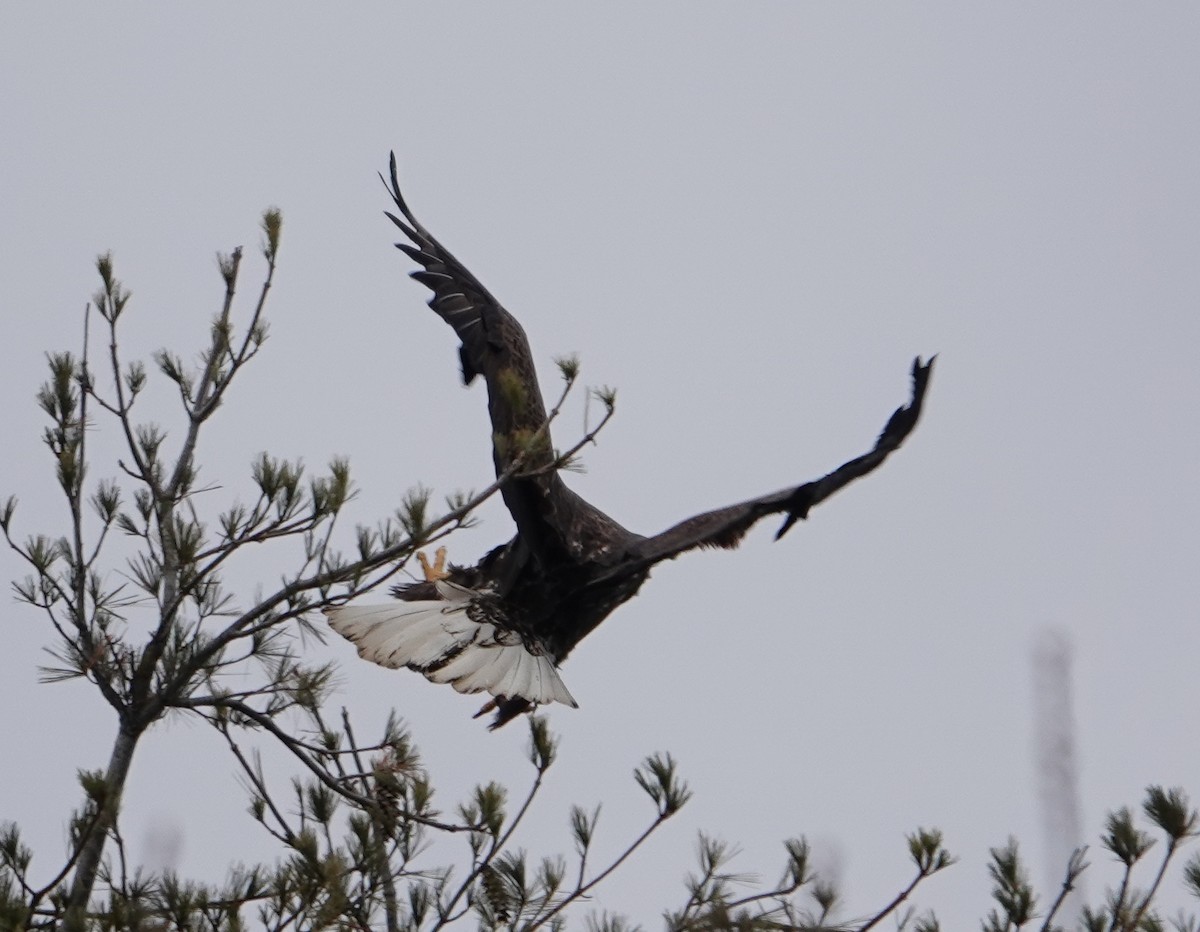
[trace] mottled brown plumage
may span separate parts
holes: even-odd
[[[514,538],[488,553],[475,567],[450,567],[449,581],[468,589],[488,592],[489,612],[502,611],[501,626],[519,633],[532,653],[546,652],[556,665],[613,610],[636,593],[655,564],[697,547],[735,548],[758,519],[775,514],[785,515],[776,540],[815,506],[853,480],[873,471],[904,441],[918,421],[933,362],[913,362],[911,399],[893,413],[872,449],[819,479],[689,518],[652,537],[631,532],[572,492],[553,468],[553,454],[548,441],[520,464],[522,472],[506,480],[500,491],[517,527]],[[386,214],[409,239],[396,245],[421,267],[411,276],[433,291],[428,305],[454,329],[461,342],[459,353],[465,383],[481,376],[487,387],[497,476],[513,466],[514,436],[529,437],[545,427],[546,414],[528,341],[520,324],[412,214],[400,192],[394,154],[386,183],[400,215]],[[526,696],[498,694],[483,711],[497,708],[493,729],[532,707]],[[436,583],[426,582],[398,588],[396,595],[405,600],[438,599]],[[407,664],[433,678],[432,665]]]

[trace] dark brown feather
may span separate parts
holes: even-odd
[[[526,334],[516,320],[415,218],[400,194],[394,153],[385,183],[401,215],[386,214],[411,242],[396,246],[421,267],[411,276],[433,292],[428,305],[454,329],[461,341],[460,358],[465,382],[482,375],[487,385],[496,475],[504,475],[523,448],[523,474],[508,478],[500,491],[518,529],[515,538],[488,553],[475,567],[451,567],[450,581],[472,590],[486,589],[491,621],[533,640],[560,664],[577,643],[641,587],[655,564],[696,548],[735,548],[760,518],[781,513],[785,518],[775,537],[780,538],[815,506],[854,480],[873,471],[906,440],[919,419],[934,361],[913,361],[911,400],[894,411],[872,449],[816,480],[689,518],[650,538],[633,533],[568,489],[554,469],[548,431],[536,445],[528,441],[546,428],[546,412]],[[496,710],[493,729],[533,708],[525,698],[497,696],[478,713]],[[396,587],[396,596],[410,600],[440,598],[432,582]]]
[[[918,357],[912,365],[912,395],[908,404],[897,409],[892,415],[870,451],[845,463],[829,474],[808,483],[689,518],[659,534],[642,540],[637,544],[632,562],[649,566],[692,549],[710,547],[735,548],[751,527],[762,518],[774,514],[784,514],[786,518],[774,537],[777,541],[799,520],[806,518],[809,510],[854,480],[874,471],[904,442],[918,422],[934,361],[934,357],[924,364]]]

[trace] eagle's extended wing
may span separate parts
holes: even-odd
[[[546,414],[528,341],[521,325],[454,256],[429,233],[410,211],[399,189],[395,153],[390,158],[390,181],[383,179],[403,219],[387,211],[386,215],[412,242],[395,245],[423,267],[410,276],[434,292],[427,304],[454,329],[461,341],[460,358],[464,383],[469,384],[478,374],[483,376],[487,385],[491,418],[495,435],[510,438],[522,432],[535,432],[544,426]],[[513,445],[500,443],[495,452],[498,475],[509,465]],[[527,466],[543,465],[526,460]]]
[[[632,563],[637,567],[647,567],[696,547],[734,548],[759,519],[774,514],[786,514],[785,520],[775,536],[778,540],[798,520],[805,518],[809,510],[852,481],[873,471],[906,439],[918,420],[935,357],[923,364],[918,356],[912,367],[912,394],[910,402],[894,412],[871,450],[824,476],[808,483],[692,517],[659,534],[642,540],[636,545]]]
[[[493,456],[498,477],[512,466],[519,452],[525,456],[520,465],[525,476],[505,483],[501,493],[525,545],[537,553],[566,552],[579,559],[582,544],[577,530],[582,516],[586,524],[613,533],[627,533],[569,490],[551,467],[554,455],[546,422],[547,416],[527,338],[520,324],[487,290],[412,214],[399,189],[395,153],[390,158],[390,181],[383,179],[403,219],[391,213],[386,214],[412,242],[395,245],[423,267],[411,275],[433,292],[428,305],[453,328],[461,340],[460,357],[464,382],[469,383],[480,374],[486,381],[493,438]]]

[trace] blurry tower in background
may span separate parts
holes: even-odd
[[[1084,843],[1079,797],[1079,784],[1072,691],[1071,646],[1066,632],[1048,627],[1037,635],[1033,650],[1034,728],[1038,796],[1043,833],[1044,875],[1041,885],[1042,909],[1049,908],[1061,887],[1072,852]],[[1056,918],[1056,924],[1071,927],[1085,899],[1080,880],[1075,890],[1066,900]]]

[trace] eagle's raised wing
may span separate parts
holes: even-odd
[[[906,439],[918,421],[935,357],[923,364],[919,356],[912,365],[912,394],[909,403],[894,412],[871,450],[847,462],[832,472],[811,482],[689,518],[657,535],[643,539],[634,546],[631,563],[621,569],[644,568],[697,547],[734,548],[758,519],[775,514],[786,514],[785,520],[776,534],[776,539],[782,537],[796,521],[806,518],[809,510],[852,481],[873,471]]]
[[[567,488],[552,466],[554,455],[546,422],[547,415],[528,341],[521,325],[487,290],[413,215],[399,190],[395,153],[390,158],[390,180],[383,179],[401,215],[386,214],[411,242],[395,245],[423,267],[411,275],[433,292],[428,305],[453,328],[461,340],[460,357],[465,383],[482,374],[487,386],[496,473],[502,475],[522,452],[521,477],[507,481],[501,491],[524,545],[537,553],[569,553],[576,561],[586,557],[584,536],[579,529],[590,530],[591,536],[623,540],[629,533]]]
[[[433,292],[427,304],[454,329],[461,341],[460,358],[464,383],[469,384],[477,375],[483,375],[488,389],[489,409],[495,435],[506,438],[522,432],[536,432],[544,426],[546,414],[528,341],[521,325],[453,255],[415,218],[404,200],[398,185],[396,157],[393,152],[390,161],[390,181],[383,179],[403,219],[387,211],[386,215],[412,242],[395,245],[423,267],[410,275]],[[498,475],[509,465],[513,447],[500,443],[495,452]],[[526,460],[526,466],[542,465]]]

